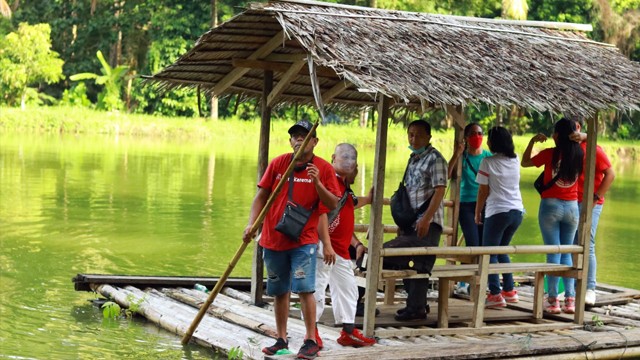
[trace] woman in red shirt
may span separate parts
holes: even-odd
[[[548,138],[543,134],[537,134],[530,141],[523,155],[521,163],[523,167],[544,166],[544,184],[553,183],[550,187],[542,192],[538,218],[543,240],[546,245],[572,245],[578,225],[579,216],[578,197],[578,178],[583,168],[583,152],[579,144],[571,140],[570,136],[576,129],[574,122],[564,118],[555,123],[553,138],[556,146],[552,148],[546,148],[531,158],[532,146],[537,142],[544,142]],[[558,298],[558,284],[559,278],[555,276],[547,276],[548,284],[548,297],[544,304],[544,312],[557,314],[561,312]],[[575,313],[575,291],[574,278],[563,277],[565,292],[565,301],[562,310],[567,313]],[[547,254],[547,262],[568,265],[572,265],[572,259],[571,254]]]

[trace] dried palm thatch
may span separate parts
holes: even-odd
[[[589,26],[573,24],[503,21],[383,10],[306,1],[281,0],[263,4],[253,4],[243,13],[204,34],[192,49],[173,64],[149,79],[163,90],[187,86],[200,86],[203,90],[222,96],[234,93],[261,97],[265,70],[273,71],[275,86],[269,97],[270,105],[292,102],[313,103],[313,94],[305,59],[310,54],[318,68],[319,81],[324,102],[349,106],[365,106],[374,104],[379,93],[395,99],[395,105],[419,108],[428,105],[466,105],[470,104],[513,105],[538,111],[552,111],[575,115],[589,116],[601,109],[636,110],[640,108],[640,65],[628,60],[612,46],[589,40],[582,31],[589,30]]]

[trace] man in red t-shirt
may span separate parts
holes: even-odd
[[[595,238],[600,217],[604,202],[604,197],[615,178],[615,173],[607,156],[601,147],[596,146],[595,170],[593,204],[590,234],[590,241],[589,246],[590,250],[587,283],[587,290],[585,296],[585,305],[595,305],[596,299],[596,295],[595,291],[596,285],[596,279],[597,263],[595,251]],[[572,140],[579,142],[584,152],[584,164],[586,164],[586,158],[587,154],[586,147],[586,134],[580,132],[584,124],[582,119],[576,119],[576,132],[571,136]],[[584,190],[584,175],[585,167],[578,178],[578,200],[581,210]],[[573,243],[578,244],[578,236],[577,232]]]
[[[267,272],[267,294],[274,297],[274,309],[278,338],[275,344],[261,349],[265,354],[273,355],[279,350],[288,349],[287,332],[287,323],[289,312],[290,292],[298,293],[300,299],[306,330],[305,340],[298,354],[298,358],[314,358],[319,350],[315,338],[315,306],[314,302],[316,258],[318,238],[318,219],[321,214],[337,207],[339,188],[333,168],[328,162],[314,155],[313,151],[319,140],[314,132],[291,176],[284,185],[267,213],[263,223],[260,244],[264,249],[264,261]],[[247,242],[251,241],[250,229],[265,205],[271,193],[276,187],[293,158],[293,154],[289,153],[278,156],[271,161],[258,185],[258,190],[251,207],[249,223],[244,232],[243,240]],[[313,210],[299,237],[294,239],[276,230],[276,226],[281,219],[288,203]],[[288,131],[290,135],[290,145],[296,153],[306,137],[313,125],[305,119],[294,124]],[[324,249],[325,261],[330,262],[335,261],[335,254],[328,240]]]
[[[375,345],[375,339],[364,336],[355,326],[356,307],[358,300],[358,291],[349,251],[354,229],[354,209],[371,203],[371,191],[367,197],[356,197],[350,188],[357,174],[357,152],[354,145],[343,143],[336,146],[332,159],[332,164],[336,174],[340,188],[341,197],[337,208],[327,214],[321,214],[319,231],[321,239],[330,238],[331,246],[337,255],[334,264],[329,264],[325,261],[320,260],[316,262],[316,286],[314,296],[316,303],[316,322],[320,319],[324,310],[326,288],[329,284],[335,323],[343,325],[343,329],[337,341],[340,345],[358,347]],[[320,347],[322,347],[322,342],[316,326],[316,338]],[[319,244],[321,248],[325,241]],[[318,256],[322,256],[319,249]]]

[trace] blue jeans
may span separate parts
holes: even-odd
[[[270,250],[265,248],[263,254],[264,263],[267,270],[267,294],[271,296],[279,296],[291,291],[295,293],[315,293],[315,288],[316,254],[317,244],[307,244],[296,248],[284,251],[278,251]]]
[[[483,225],[479,225],[475,223],[475,212],[476,202],[461,202],[460,205],[459,216],[459,220],[460,226],[464,235],[465,239],[466,246],[479,246],[482,244],[483,230]],[[483,212],[483,218],[484,216],[484,210]]]
[[[579,219],[579,210],[577,201],[568,201],[552,198],[543,198],[540,204],[538,218],[543,240],[546,245],[572,245],[574,241]],[[564,254],[547,254],[547,262],[572,266],[572,258],[571,254],[566,253]],[[548,296],[556,298],[558,294],[558,286],[559,276],[548,276]],[[574,279],[569,277],[564,277],[565,297],[575,297],[575,288]]]
[[[601,204],[596,204],[593,208],[592,212],[591,229],[590,233],[589,256],[589,261],[587,281],[587,289],[595,290],[596,286],[596,278],[597,264],[595,250],[595,241],[596,233],[603,205]],[[576,232],[574,244],[578,245],[578,233]],[[580,210],[583,203],[579,203]]]
[[[496,214],[492,216],[485,218],[484,223],[483,246],[509,246],[513,236],[518,228],[521,224],[523,219],[523,215],[522,211],[516,210],[509,210],[511,211]],[[499,274],[490,274],[488,278],[489,282],[489,289],[491,294],[496,295],[501,292]],[[512,291],[514,286],[513,277],[511,273],[502,274],[503,280],[503,291]],[[508,254],[490,255],[490,263],[510,263],[510,258]]]

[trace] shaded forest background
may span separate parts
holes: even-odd
[[[66,105],[170,116],[211,116],[211,102],[206,100],[199,110],[196,91],[190,90],[176,90],[159,95],[152,87],[142,85],[141,75],[151,75],[172,63],[194,45],[200,35],[244,10],[248,3],[265,1],[231,0],[182,1],[178,0],[0,0],[0,38],[0,106]],[[591,23],[595,30],[587,35],[594,40],[615,44],[621,53],[635,61],[640,61],[640,0],[446,0],[327,0],[326,2],[400,10],[492,18],[501,18],[584,23]],[[482,106],[466,108],[468,119],[485,125],[500,124],[507,126],[515,133],[546,131],[560,114],[530,113],[524,109]],[[640,139],[640,113],[619,113],[611,111],[600,115],[600,133],[615,139]],[[259,112],[255,100],[242,101],[232,95],[219,101],[217,116],[253,119]],[[331,114],[329,122],[357,122],[366,127],[371,109],[357,109]],[[297,118],[315,113],[313,109],[303,106],[275,108],[274,117]],[[425,117],[436,129],[452,126],[443,110],[435,110],[418,116]],[[27,49],[30,39],[46,39],[49,43],[31,46],[48,46],[41,59],[30,59],[31,64],[18,64],[34,54]],[[399,109],[392,114],[393,121],[406,122],[414,116]]]

